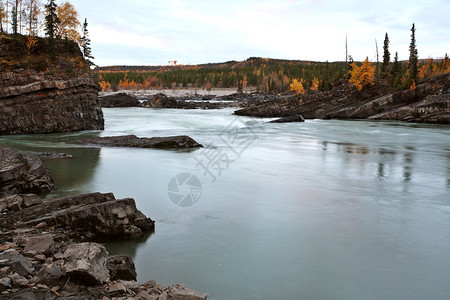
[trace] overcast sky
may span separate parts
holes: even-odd
[[[99,0],[72,0],[82,19],[88,18],[93,54],[98,65],[163,65],[174,59],[183,64],[193,64],[242,60],[252,56],[320,61],[345,61],[345,37],[347,33],[349,54],[356,60],[363,60],[367,55],[371,61],[376,61],[375,39],[377,39],[381,58],[385,32],[389,33],[392,58],[397,50],[401,59],[407,59],[411,25],[415,22],[417,46],[420,58],[443,57],[446,52],[450,52],[450,0],[380,0],[374,1],[352,0],[180,0]]]

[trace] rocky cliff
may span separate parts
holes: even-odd
[[[99,85],[91,74],[87,65],[84,61],[81,53],[77,45],[70,42],[60,43],[57,50],[58,56],[54,57],[46,54],[45,39],[40,39],[33,53],[21,53],[25,45],[22,37],[13,37],[0,35],[0,135],[65,132],[88,130],[104,130],[104,121],[102,112],[98,102]]]

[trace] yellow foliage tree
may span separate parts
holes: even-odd
[[[317,91],[319,87],[319,81],[315,76],[312,81],[311,88],[310,87],[311,91]]]
[[[78,12],[72,4],[68,2],[64,2],[57,6],[57,15],[60,21],[57,34],[58,35],[63,38],[67,37],[68,39],[73,40],[80,43],[81,39],[80,32],[79,34],[78,29],[81,24],[78,18]]]
[[[293,79],[290,85],[290,90],[293,91],[297,92],[299,94],[304,94],[305,91],[302,82],[304,80]]]
[[[349,82],[353,84],[353,85],[357,87],[358,91],[361,91],[364,87],[373,85],[374,83],[374,77],[376,66],[372,66],[372,63],[368,60],[367,56],[365,60],[360,67],[355,64],[357,63],[352,63],[351,65],[350,78]]]

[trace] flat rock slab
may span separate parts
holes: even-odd
[[[121,147],[147,148],[170,149],[184,149],[199,148],[204,146],[200,144],[193,139],[187,136],[156,137],[148,138],[140,138],[134,135],[127,135],[125,136],[121,136],[103,137],[88,139],[81,141],[85,144],[89,144],[102,146]]]

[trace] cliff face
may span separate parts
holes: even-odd
[[[68,79],[50,79],[43,76],[28,76],[23,72],[8,72],[0,75],[1,82],[0,89],[0,135],[19,134],[65,132],[87,130],[100,130],[104,129],[103,113],[98,103],[98,84],[92,77],[75,77]]]
[[[38,47],[34,54],[24,54],[18,57],[15,53],[21,49],[20,39],[2,39],[2,47],[0,47],[0,71],[0,135],[44,133],[66,132],[86,130],[104,130],[104,123],[103,114],[98,101],[99,85],[90,73],[76,44],[70,43],[65,46],[61,44],[58,50],[59,56],[52,58],[45,54],[45,40],[39,40],[43,45]]]

